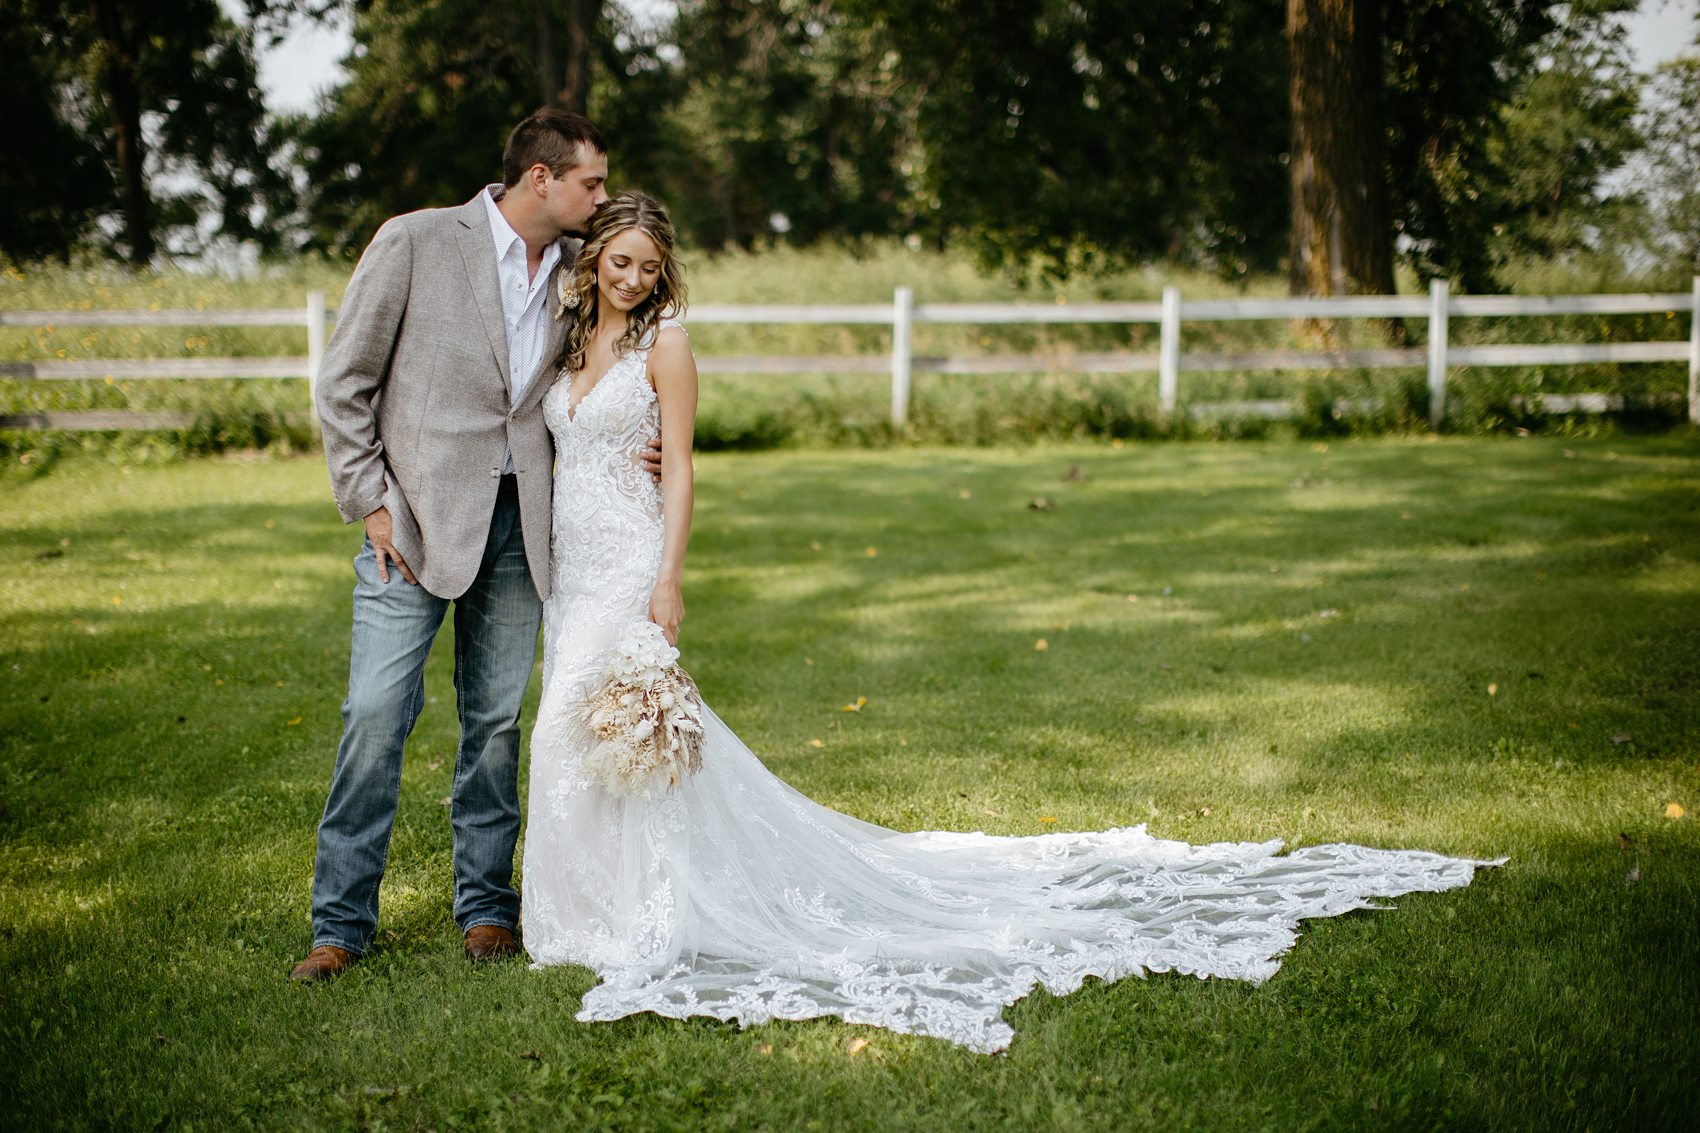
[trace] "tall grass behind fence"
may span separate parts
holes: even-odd
[[[1032,374],[913,373],[906,438],[976,444],[1063,437],[1221,436],[1401,431],[1427,428],[1427,396],[1422,369],[1340,369],[1303,373],[1250,369],[1185,374],[1184,415],[1163,419],[1152,373],[1082,374],[1066,368],[1069,356],[1094,353],[1157,354],[1159,327],[1146,323],[915,324],[910,351],[918,358],[1030,355],[1061,360]],[[690,265],[694,305],[890,303],[894,286],[910,286],[925,304],[1016,301],[1061,306],[1108,301],[1157,303],[1166,284],[1178,285],[1187,299],[1281,297],[1282,281],[1268,277],[1237,286],[1203,275],[1150,270],[1092,274],[1060,286],[1021,286],[980,272],[963,257],[881,246],[860,257],[839,249],[696,258]],[[175,415],[183,425],[126,439],[0,430],[0,455],[18,459],[74,447],[122,445],[168,451],[311,447],[315,442],[305,383],[292,379],[0,381],[0,416],[102,410]],[[890,374],[710,374],[705,374],[698,442],[705,448],[884,443],[892,440]],[[1688,373],[1681,362],[1455,369],[1450,383],[1447,424],[1458,431],[1594,427],[1602,415],[1580,409],[1554,417],[1539,408],[1543,395],[1609,394],[1616,399],[1606,419],[1616,425],[1667,427],[1682,420]],[[321,289],[334,309],[351,267],[345,263],[302,260],[235,281],[171,271],[137,277],[117,269],[8,271],[0,279],[0,310],[133,310],[301,307],[305,293]],[[301,357],[307,351],[301,327],[73,327],[42,324],[0,327],[0,363],[54,360]],[[1680,341],[1688,337],[1689,314],[1675,309],[1652,313],[1451,319],[1449,341],[1455,346],[1525,343]],[[692,342],[702,358],[754,355],[864,357],[881,370],[893,347],[890,325],[757,325],[693,323]],[[1230,354],[1316,348],[1315,330],[1284,319],[1185,324],[1186,352]],[[1342,351],[1386,346],[1382,323],[1342,320],[1331,325],[1327,345]],[[1396,328],[1411,349],[1427,344],[1426,320],[1409,318]],[[1285,420],[1271,419],[1266,408],[1277,401],[1295,407]],[[1547,273],[1537,284],[1552,291],[1565,282]]]

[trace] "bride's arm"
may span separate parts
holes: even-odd
[[[679,624],[683,617],[682,574],[693,509],[692,439],[697,406],[697,371],[685,331],[677,326],[662,329],[649,356],[649,375],[657,394],[661,419],[661,475],[663,495],[664,541],[660,572],[649,602],[649,619],[662,627],[669,642],[676,645]]]

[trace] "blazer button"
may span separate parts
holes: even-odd
[[[490,475],[495,478],[499,478],[500,474],[499,468],[495,468],[493,467],[490,471]]]

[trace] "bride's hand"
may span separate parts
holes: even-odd
[[[662,628],[668,644],[676,646],[679,626],[685,611],[679,583],[663,579],[657,582],[649,602],[648,614],[649,620]]]

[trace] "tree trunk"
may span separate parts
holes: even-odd
[[[558,106],[557,100],[562,86],[562,76],[556,41],[555,21],[550,0],[532,0],[535,19],[536,55],[539,86],[540,106]]]
[[[118,165],[125,234],[131,266],[139,268],[149,265],[156,249],[152,228],[151,205],[144,173],[145,149],[141,123],[141,98],[135,77],[136,60],[131,35],[127,35],[115,0],[91,0],[95,32],[103,50],[100,76],[113,133],[114,154]]]
[[[1292,136],[1290,159],[1291,183],[1290,290],[1295,296],[1393,292],[1392,243],[1385,175],[1380,0],[1288,0],[1287,18]]]
[[[533,0],[537,35],[537,65],[544,105],[587,114],[594,37],[602,6],[601,0]]]
[[[591,52],[596,26],[599,20],[602,0],[567,0],[566,44],[563,80],[558,104],[567,109],[587,115],[591,75]]]

